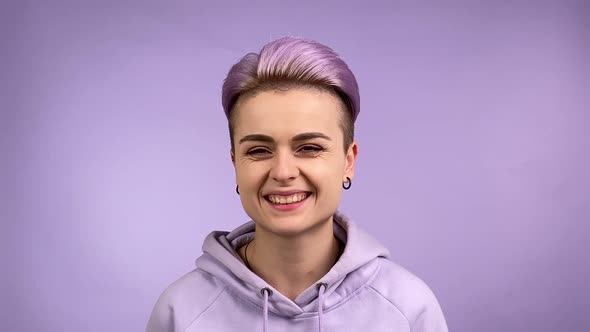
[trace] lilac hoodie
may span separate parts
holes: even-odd
[[[343,254],[327,274],[304,291],[293,302],[247,268],[235,250],[254,238],[255,223],[251,221],[240,226],[231,232],[213,231],[205,239],[202,248],[204,253],[196,261],[196,268],[170,285],[159,297],[147,325],[146,332],[247,331],[280,332],[284,331],[355,332],[448,332],[446,322],[435,295],[423,281],[402,267],[389,260],[389,251],[376,240],[338,212],[334,217],[334,235],[346,245]]]

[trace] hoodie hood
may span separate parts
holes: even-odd
[[[237,253],[237,249],[254,238],[255,234],[255,222],[251,221],[240,226],[231,232],[223,231],[213,231],[205,239],[202,248],[204,254],[196,260],[197,268],[209,273],[228,285],[231,291],[259,306],[264,306],[263,314],[267,315],[269,311],[276,315],[286,317],[306,317],[312,315],[320,315],[320,327],[321,325],[321,312],[334,306],[345,300],[350,294],[364,285],[375,271],[377,264],[370,264],[380,257],[389,258],[389,251],[375,239],[360,229],[353,223],[337,211],[333,218],[334,235],[345,245],[343,253],[326,275],[304,291],[293,301],[280,293],[246,267]]]
[[[376,240],[340,214],[335,213],[333,226],[334,234],[344,245],[344,250],[338,260],[326,274],[305,290],[294,300],[289,299],[248,269],[237,252],[238,248],[254,238],[255,223],[251,221],[240,226],[231,232],[213,231],[205,239],[202,247],[203,253],[196,261],[197,268],[187,273],[167,287],[157,300],[146,328],[146,332],[253,331],[320,331],[353,331],[380,332],[384,331],[427,332],[448,332],[444,315],[432,290],[417,276],[389,259],[389,251]]]

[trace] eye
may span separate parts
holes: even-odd
[[[268,154],[270,154],[270,152],[268,149],[262,148],[252,148],[246,152],[246,155],[253,156],[264,156]]]
[[[321,147],[316,145],[304,145],[298,150],[301,152],[305,154],[316,154],[324,150],[325,149]]]

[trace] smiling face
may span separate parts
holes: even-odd
[[[246,97],[236,105],[234,117],[234,134],[235,150],[232,156],[240,192],[240,198],[245,211],[259,226],[272,233],[291,236],[300,234],[330,220],[339,205],[343,184],[347,177],[353,178],[357,147],[354,141],[344,154],[343,133],[339,123],[343,105],[334,94],[311,88],[294,88],[287,91],[265,91]]]

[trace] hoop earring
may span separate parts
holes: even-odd
[[[347,190],[351,188],[352,182],[351,180],[348,176],[347,178],[347,182],[344,182],[343,185],[343,189]]]
[[[236,191],[238,195],[240,195],[239,188],[238,184],[236,187]]]

